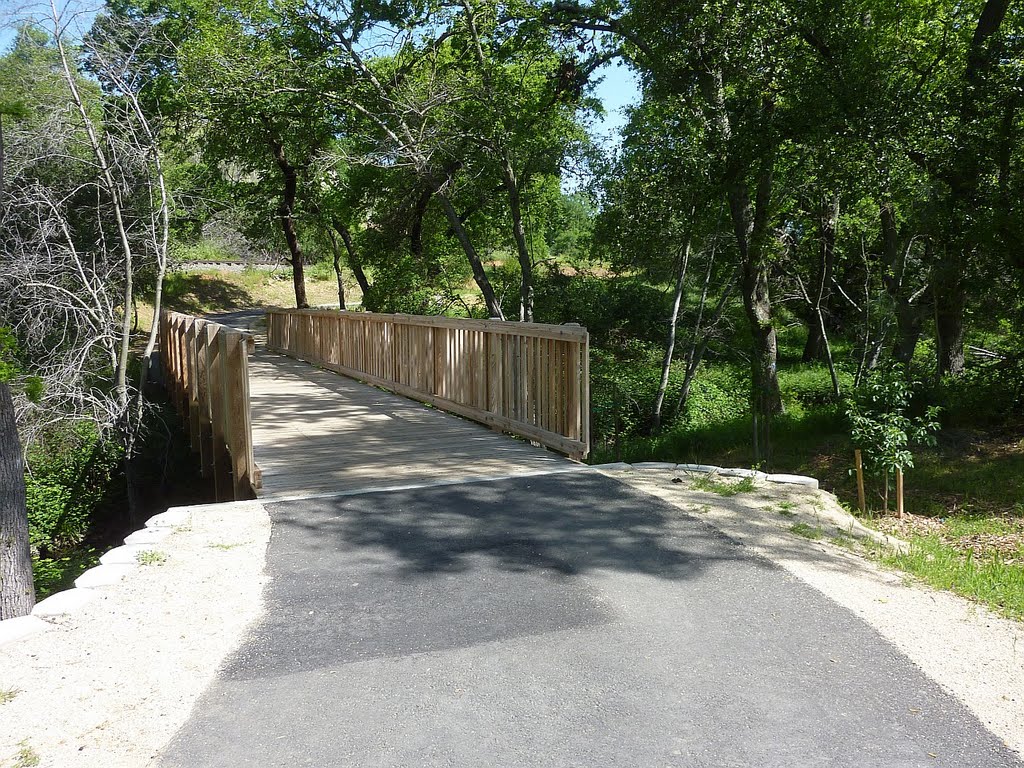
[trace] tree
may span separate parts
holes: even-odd
[[[23,456],[19,438],[13,398],[9,381],[16,369],[9,359],[13,350],[13,337],[7,329],[0,328],[0,620],[30,614],[35,602],[28,524]]]

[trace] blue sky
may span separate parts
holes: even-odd
[[[626,122],[625,108],[639,102],[639,82],[633,71],[623,64],[612,62],[598,69],[597,76],[604,78],[595,88],[595,96],[603,102],[606,112],[605,118],[595,125],[595,131],[604,134],[621,129]]]

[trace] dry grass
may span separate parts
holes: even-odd
[[[172,272],[166,278],[164,292],[164,308],[198,315],[232,311],[257,307],[295,307],[294,292],[290,270],[278,267],[238,270],[211,270],[199,272]],[[312,306],[338,306],[337,285],[333,275],[325,280],[313,269],[306,276],[307,299]],[[152,297],[148,296],[139,300],[137,307],[137,327],[143,331],[149,328],[153,317]],[[362,297],[355,280],[346,280],[346,301],[350,307],[361,302]]]

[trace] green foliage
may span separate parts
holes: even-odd
[[[1024,357],[1001,364],[971,367],[958,377],[945,376],[930,388],[926,396],[941,409],[943,427],[973,428],[996,427],[1019,419],[1024,413]]]
[[[64,573],[76,571],[95,557],[81,546],[89,533],[97,508],[109,503],[122,456],[118,447],[101,440],[93,426],[86,422],[80,422],[75,425],[54,430],[29,450],[26,489],[30,543],[33,553],[37,588],[42,595],[64,584]]]
[[[322,259],[309,264],[305,268],[305,274],[308,280],[321,281],[335,280],[336,276],[332,262]]]
[[[750,412],[748,375],[740,367],[722,365],[718,367],[704,366],[698,372],[692,384],[682,417],[678,420],[678,431],[697,431],[722,424],[746,419]]]
[[[13,333],[8,328],[0,327],[0,382],[10,382],[18,371],[20,367],[15,358],[17,347],[16,340]]]
[[[194,242],[187,242],[179,241],[174,243],[170,250],[170,257],[173,262],[211,261],[216,262],[233,262],[241,260],[238,254],[224,244],[210,239],[201,239]]]
[[[587,328],[595,342],[599,344],[610,340],[629,338],[655,343],[663,343],[667,319],[670,313],[670,296],[645,281],[630,277],[599,277],[583,273],[568,274],[555,270],[537,279],[535,290],[535,319],[539,322],[560,324],[570,322],[579,323]]]
[[[908,379],[905,369],[897,364],[877,369],[854,391],[845,404],[854,446],[862,450],[867,468],[876,472],[890,474],[896,470],[913,467],[913,456],[909,448],[913,445],[934,445],[939,425],[937,420],[939,411],[936,406],[928,406],[922,416],[909,415],[915,385],[921,385]]]
[[[598,438],[613,439],[617,436],[632,435],[644,428],[650,411],[649,405],[652,401],[657,387],[657,351],[640,344],[634,343],[613,351],[598,347],[591,348],[591,408],[592,430]]]
[[[140,565],[149,566],[159,566],[165,564],[168,559],[168,555],[164,552],[156,550],[147,550],[137,553],[137,560]]]
[[[49,557],[33,556],[33,577],[37,600],[41,600],[50,595],[72,586],[74,579],[99,562],[100,553],[92,548],[81,548],[59,557]]]
[[[209,275],[181,272],[171,272],[166,275],[164,283],[164,305],[168,308],[195,314],[201,314],[253,306],[254,302],[252,294],[245,286],[238,283]],[[264,279],[267,273],[253,271],[248,277],[255,279]],[[290,279],[290,272],[282,270],[280,279],[285,280]]]
[[[17,341],[10,329],[0,326],[0,382],[7,383],[17,383],[27,398],[34,403],[38,403],[42,396],[44,389],[44,384],[41,377],[32,375],[25,375],[23,363],[19,358]]]

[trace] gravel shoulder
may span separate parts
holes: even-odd
[[[694,477],[664,469],[606,471],[607,475],[660,498],[709,523],[859,616],[900,650],[927,675],[964,704],[988,728],[1010,748],[1024,755],[1024,625],[998,616],[987,609],[951,593],[934,590],[842,548],[855,538],[854,520],[829,493],[802,487],[759,482],[753,491],[727,497],[693,488]],[[823,538],[815,541],[792,531],[793,526]]]
[[[237,647],[262,608],[265,554],[270,534],[269,516],[258,501],[193,507],[190,521],[151,549],[167,556],[160,564],[140,565],[119,584],[99,589],[100,596],[71,615],[52,619],[50,629],[0,648],[0,693],[9,692],[0,702],[0,766],[35,765],[65,768],[135,768],[148,764],[184,721],[225,657]]]

